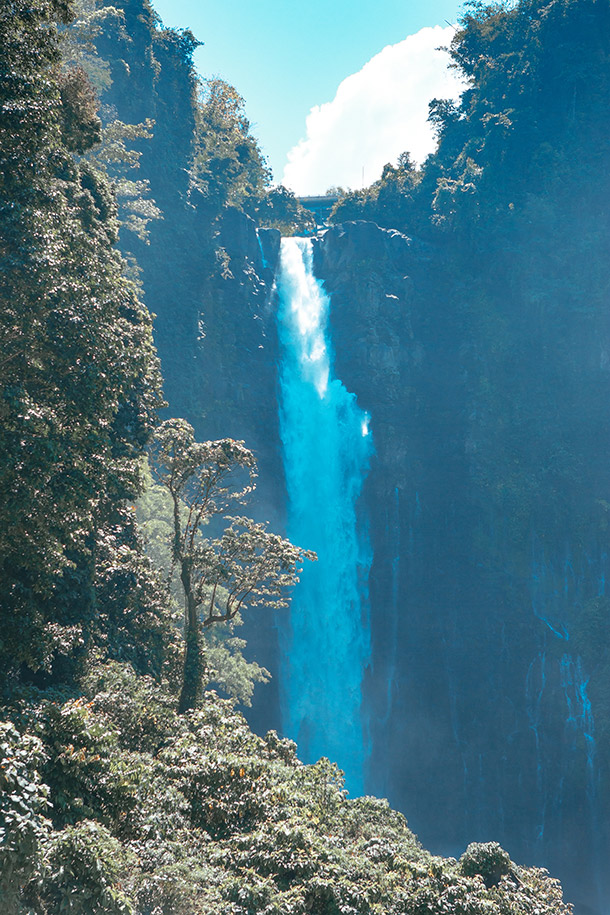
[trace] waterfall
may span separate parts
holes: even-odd
[[[280,691],[284,734],[298,741],[300,756],[308,763],[326,755],[345,771],[347,788],[354,794],[361,793],[368,750],[361,713],[361,683],[370,650],[367,579],[371,558],[366,530],[355,510],[373,450],[368,416],[358,407],[356,399],[333,374],[333,355],[327,329],[329,300],[313,273],[312,241],[304,238],[283,238],[277,284],[279,300],[280,376],[280,427],[288,500],[288,535],[294,543],[317,552],[318,562],[308,563],[292,596],[290,619],[281,630],[282,660]]]

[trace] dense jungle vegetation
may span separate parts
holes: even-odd
[[[201,238],[207,300],[206,331],[221,335],[227,328],[215,295],[235,269],[223,238],[240,213],[285,232],[310,230],[312,221],[289,192],[273,186],[235,90],[218,79],[199,83],[192,66],[193,35],[163,29],[146,1],[124,0],[111,7],[84,0],[0,0],[0,510],[0,910],[3,915],[169,915],[273,913],[280,915],[442,915],[567,915],[559,885],[543,871],[517,866],[496,843],[472,844],[459,860],[435,858],[422,849],[403,818],[379,799],[346,797],[339,769],[326,759],[304,767],[292,741],[253,735],[235,706],[267,672],[242,657],[225,577],[223,603],[202,646],[205,679],[178,708],[185,681],[180,583],[167,574],[178,554],[166,487],[153,485],[146,450],[160,437],[158,413],[164,406],[160,369],[139,278],[151,237],[167,241],[168,258],[176,248],[170,201],[179,195]],[[494,366],[474,362],[491,416],[513,362],[521,314],[507,321],[502,290],[515,282],[528,283],[527,309],[553,309],[554,289],[539,264],[551,264],[558,243],[573,250],[574,320],[565,338],[596,317],[594,301],[606,289],[589,256],[607,231],[608,173],[598,169],[610,143],[603,119],[590,116],[608,96],[608,5],[590,0],[524,0],[516,6],[473,4],[453,40],[452,57],[471,82],[458,107],[438,100],[431,109],[440,147],[420,171],[404,156],[370,189],[341,198],[334,219],[365,218],[442,241],[448,254],[442,284],[457,272],[468,291],[474,340],[493,320],[501,331]],[[490,446],[478,470],[492,499],[504,500],[519,525],[519,506],[526,496],[542,507],[568,474],[574,505],[585,499],[570,464],[585,459],[586,438],[576,446],[559,413],[557,450],[541,456],[539,474],[525,484]],[[273,602],[305,556],[274,540],[280,567],[265,568],[259,597]],[[213,466],[223,479],[227,455],[249,471],[251,460],[231,442],[222,454],[198,452],[181,467]],[[165,264],[149,265],[158,281],[146,302],[191,295]],[[522,392],[523,421],[514,442],[513,461],[520,462],[538,418],[531,390]],[[240,568],[249,571],[270,544],[243,518],[251,537]],[[218,580],[218,555],[201,546],[197,558],[205,586]],[[177,86],[189,118],[174,119],[162,87]],[[173,413],[192,402],[193,392],[165,390]],[[567,191],[564,221],[555,219],[547,203]],[[592,403],[582,425],[594,430],[604,404]],[[575,160],[573,144],[585,129],[589,156]],[[131,97],[131,111],[116,117],[116,95]],[[178,507],[188,504],[180,486],[168,490]],[[494,269],[473,274],[473,254]],[[488,422],[483,429],[492,442],[497,431]],[[538,358],[527,346],[519,358]]]

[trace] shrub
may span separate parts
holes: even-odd
[[[473,876],[478,875],[482,876],[487,888],[498,885],[502,876],[509,874],[512,868],[512,862],[507,852],[496,842],[471,843],[461,858],[459,863],[462,874],[466,876]]]
[[[66,915],[132,915],[133,907],[119,884],[126,864],[126,855],[122,846],[102,825],[91,821],[85,820],[55,834],[45,857],[45,872],[40,893],[41,899],[50,912],[60,912]]]
[[[42,843],[49,830],[50,825],[44,814],[47,808],[48,787],[42,783],[37,768],[43,759],[42,744],[35,736],[22,736],[11,723],[1,722],[0,727],[0,895],[3,915],[19,911],[20,888],[37,870],[40,863]]]

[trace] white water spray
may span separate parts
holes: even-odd
[[[298,741],[300,756],[309,763],[324,755],[344,768],[348,789],[355,795],[363,791],[364,766],[368,752],[361,713],[363,672],[370,653],[367,579],[371,559],[366,530],[355,511],[373,449],[368,416],[357,406],[356,399],[332,373],[332,355],[327,332],[329,300],[313,273],[312,242],[306,238],[283,238],[277,284],[279,299],[279,332],[282,351],[280,410],[280,424],[288,498],[288,534],[295,544],[318,552],[318,562],[307,566],[292,598],[290,625],[282,630],[281,698],[284,733]]]

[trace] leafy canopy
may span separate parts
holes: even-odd
[[[254,456],[243,443],[229,439],[200,443],[195,441],[193,428],[185,420],[167,420],[156,430],[151,451],[153,473],[170,494],[173,505],[173,558],[178,567],[185,598],[185,627],[186,643],[185,670],[180,705],[182,710],[193,707],[200,693],[204,673],[200,629],[232,621],[244,610],[258,606],[283,607],[287,605],[285,591],[296,583],[303,559],[315,559],[315,554],[297,547],[278,535],[268,532],[265,525],[243,516],[233,517],[227,514],[231,506],[242,503],[253,490],[257,467]],[[220,524],[222,531],[219,536],[205,536]]]

